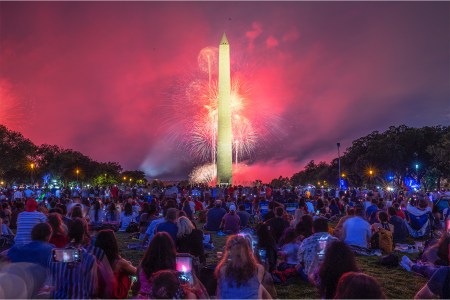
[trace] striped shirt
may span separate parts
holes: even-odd
[[[47,217],[42,213],[37,211],[31,212],[27,212],[25,211],[18,214],[17,225],[17,230],[15,240],[15,245],[24,245],[29,243],[32,241],[31,237],[31,233],[34,226],[40,223],[47,222]]]
[[[88,299],[96,297],[98,282],[96,257],[92,254],[82,248],[81,251],[82,255],[81,262],[75,263],[67,263],[50,261],[49,265],[52,281],[52,285],[54,288],[53,298],[58,299]]]

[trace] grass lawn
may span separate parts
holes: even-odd
[[[371,257],[357,256],[357,261],[360,269],[364,272],[377,278],[383,287],[388,298],[393,299],[412,299],[417,292],[427,281],[425,278],[406,271],[400,267],[394,268],[387,268],[377,264],[378,257]],[[310,284],[298,280],[288,285],[276,285],[276,289],[278,294],[278,298],[283,299],[294,299],[320,298],[316,288]],[[143,250],[131,250],[126,247],[128,243],[137,242],[130,238],[130,234],[126,233],[116,233],[121,251],[121,255],[132,262],[136,267],[143,255]],[[216,251],[222,251],[227,237],[222,237],[212,232],[211,235],[215,248],[214,250],[207,251],[208,255],[207,264],[217,263],[216,255]],[[401,259],[404,253],[397,253]],[[413,255],[409,257],[415,258]]]

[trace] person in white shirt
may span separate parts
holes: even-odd
[[[345,243],[349,245],[353,245],[361,247],[368,248],[371,236],[372,235],[371,230],[371,225],[365,220],[358,216],[361,212],[359,207],[356,211],[356,216],[351,217],[344,222],[343,226],[342,235],[342,239]]]

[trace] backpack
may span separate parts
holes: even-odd
[[[380,250],[384,253],[388,254],[392,253],[393,249],[393,238],[392,233],[389,229],[388,224],[386,224],[387,229],[383,224],[383,228],[380,228],[378,234],[378,245]]]

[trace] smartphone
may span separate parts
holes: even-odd
[[[181,253],[182,254],[177,254],[176,259],[176,271],[178,272],[180,281],[185,284],[187,284],[186,283],[193,287],[194,281],[193,283],[192,264],[192,258],[189,254],[185,254]]]
[[[130,276],[131,278],[131,283],[133,284],[137,282],[137,276]]]
[[[320,239],[318,240],[319,244],[319,248],[317,254],[321,260],[324,257],[325,253],[325,249],[327,244],[327,240],[325,239]]]
[[[80,249],[70,248],[66,248],[68,249],[53,249],[52,252],[52,258],[54,262],[72,263],[81,261],[81,253]]]
[[[267,253],[266,249],[258,249],[258,253],[261,261],[263,264],[266,262],[267,257]]]
[[[320,210],[317,210],[316,213],[316,215],[320,215]]]

